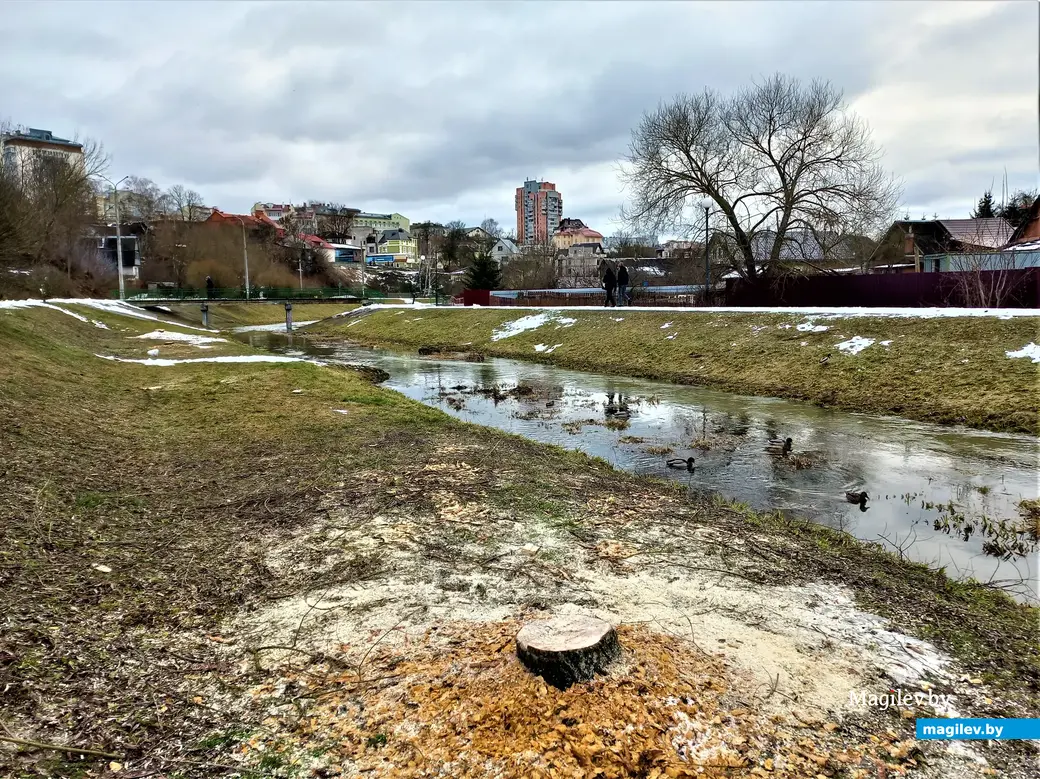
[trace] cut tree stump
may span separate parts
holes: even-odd
[[[589,616],[562,616],[525,624],[516,636],[516,653],[527,668],[557,688],[565,689],[576,682],[589,681],[621,655],[616,631],[608,622]]]

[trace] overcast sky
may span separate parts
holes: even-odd
[[[554,181],[564,197],[564,212],[609,235],[624,197],[615,168],[642,113],[679,92],[715,88],[726,92],[778,70],[800,78],[826,78],[840,86],[885,149],[887,167],[904,181],[904,206],[915,216],[966,217],[978,196],[993,183],[999,191],[1005,168],[1011,188],[1038,186],[1038,6],[1036,2],[529,2],[333,2],[313,3],[115,2],[9,2],[3,4],[4,53],[0,60],[0,120],[52,130],[56,135],[99,138],[111,155],[113,178],[131,174],[150,178],[163,187],[179,183],[200,191],[208,204],[241,213],[257,201],[329,200],[371,211],[399,211],[414,221],[497,218],[506,228],[515,225],[513,191],[527,176]]]

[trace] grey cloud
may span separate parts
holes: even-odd
[[[1036,27],[1036,8],[1011,3],[984,19],[937,28],[909,43],[901,37],[902,18],[921,4],[673,3],[206,3],[206,25],[198,25],[196,4],[19,4],[5,17],[22,35],[0,65],[11,120],[49,127],[59,134],[74,126],[104,141],[121,172],[147,172],[161,184],[183,183],[222,197],[221,208],[243,209],[256,200],[316,197],[359,204],[402,204],[420,217],[464,204],[471,222],[485,213],[511,225],[513,190],[525,176],[610,163],[624,153],[632,129],[643,112],[682,91],[698,91],[709,85],[726,93],[777,70],[805,79],[829,78],[851,98],[898,80],[940,79],[945,68],[970,69],[963,83],[974,85],[998,74],[993,90],[1015,94],[1036,87],[1035,72],[1022,72],[1021,62],[1036,60],[1037,44],[1023,54],[1023,26]],[[903,172],[914,203],[948,201],[951,190],[974,192],[976,171],[1003,158],[1021,159],[1025,139],[1004,150],[984,148],[956,163]],[[600,219],[615,214],[622,197],[614,191],[579,192],[558,179],[565,201]],[[344,169],[356,149],[374,172],[363,178]],[[899,149],[932,148],[942,139],[898,138]],[[495,199],[479,209],[475,192],[495,191]],[[105,51],[105,61],[86,56],[92,45]],[[120,19],[118,41],[112,41],[112,18]],[[70,67],[76,70],[75,86],[64,87]],[[112,49],[124,59],[113,70]],[[903,60],[902,73],[889,64]]]

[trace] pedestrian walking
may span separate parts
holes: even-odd
[[[609,262],[603,261],[603,285],[606,295],[605,306],[614,308],[615,304],[614,295],[617,283],[617,278],[614,271]]]
[[[207,275],[205,282],[206,284],[207,298],[212,298],[213,294],[214,287],[214,283],[211,276]]]
[[[629,280],[629,274],[624,262],[618,264],[617,279],[617,301],[619,306],[629,306],[631,298],[628,292]]]

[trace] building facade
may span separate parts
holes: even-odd
[[[598,244],[601,248],[604,238],[602,234],[583,225],[580,227],[561,227],[553,236],[553,245],[559,250],[564,250],[578,244]]]
[[[556,190],[554,183],[527,180],[522,187],[516,188],[515,205],[517,221],[516,239],[523,244],[529,244],[548,241],[553,237],[559,228],[562,217],[563,205],[562,194]]]
[[[368,228],[380,232],[386,230],[403,230],[408,231],[410,228],[410,220],[399,213],[385,214],[362,212],[358,212],[354,217],[354,224],[361,228]]]
[[[33,128],[29,128],[0,135],[0,158],[6,172],[13,175],[21,175],[30,160],[42,158],[59,159],[73,165],[83,165],[83,145],[76,142],[54,136],[51,131]]]

